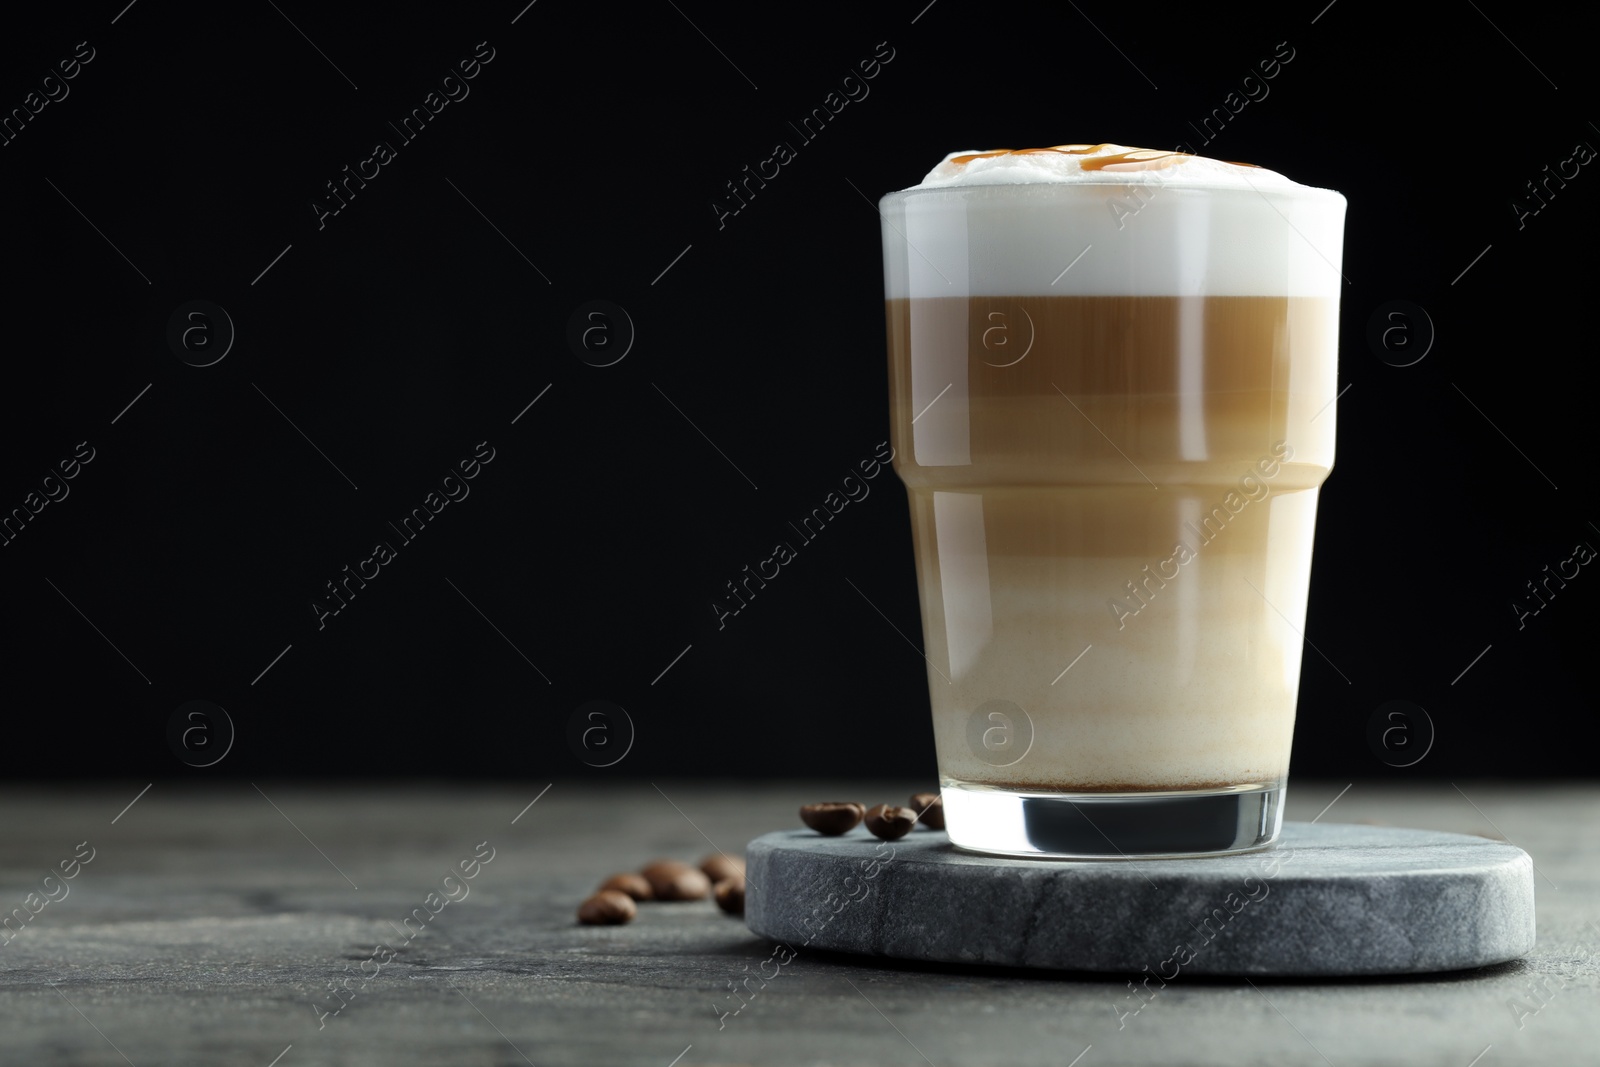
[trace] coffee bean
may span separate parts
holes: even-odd
[[[883,840],[894,840],[903,837],[912,829],[916,822],[916,812],[909,808],[880,804],[867,811],[864,820],[867,830]]]
[[[671,860],[657,860],[641,870],[640,874],[649,882],[656,900],[667,901],[703,900],[711,893],[711,880],[701,871],[685,863]]]
[[[586,925],[611,925],[627,923],[637,916],[637,907],[633,899],[625,893],[615,890],[601,890],[580,905],[577,913],[578,921]]]
[[[910,806],[918,815],[918,822],[933,829],[942,830],[946,827],[941,793],[915,793],[910,799]]]
[[[742,860],[731,857],[719,852],[708,855],[700,861],[699,868],[711,881],[714,885],[730,878],[744,878],[745,865]]]
[[[621,892],[636,901],[648,901],[654,899],[654,892],[649,881],[638,873],[619,873],[610,877],[599,887],[599,891],[612,890]]]
[[[863,805],[853,802],[824,802],[805,805],[800,808],[800,817],[807,826],[823,835],[840,835],[848,832],[861,822],[864,815]]]
[[[745,893],[745,881],[742,877],[725,879],[717,883],[714,889],[714,896],[719,907],[728,914],[742,915],[744,911]]]

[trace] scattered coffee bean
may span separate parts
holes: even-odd
[[[649,882],[656,900],[667,901],[704,900],[711,892],[711,881],[702,871],[682,862],[670,860],[657,860],[641,870],[640,874]]]
[[[908,834],[916,823],[916,812],[909,808],[880,804],[867,811],[864,818],[866,828],[874,835],[885,840],[896,840]]]
[[[708,855],[700,861],[699,868],[711,881],[714,885],[730,878],[744,878],[745,866],[742,860],[733,858],[719,852]]]
[[[607,879],[599,888],[600,891],[612,890],[621,892],[636,901],[648,901],[655,898],[651,883],[638,873],[618,873]]]
[[[637,916],[637,907],[632,897],[618,890],[607,889],[598,892],[580,905],[577,913],[578,921],[586,925],[611,925],[627,923]]]
[[[825,802],[805,805],[800,808],[800,818],[810,828],[825,835],[840,835],[848,832],[860,823],[864,816],[864,809],[861,804],[853,802]]]
[[[745,881],[742,877],[725,879],[717,883],[714,889],[715,901],[723,911],[729,914],[740,915],[744,913],[745,889]]]
[[[933,829],[941,830],[945,829],[945,818],[942,806],[942,795],[938,792],[913,794],[910,799],[910,806],[918,815],[918,822]]]

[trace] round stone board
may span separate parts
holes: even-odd
[[[1473,968],[1514,959],[1530,951],[1536,940],[1532,859],[1514,845],[1467,835],[1370,825],[1287,823],[1275,848],[1254,853],[1189,859],[1084,861],[995,858],[956,849],[943,832],[919,828],[897,842],[879,841],[862,828],[831,838],[806,829],[768,833],[748,844],[746,921],[751,931],[798,949],[809,947],[910,960],[1153,975],[1168,981],[1178,973],[1219,975],[1346,976],[1418,973]]]

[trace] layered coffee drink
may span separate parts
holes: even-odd
[[[955,843],[991,852],[1096,856],[1216,853],[1265,846],[1277,835],[1298,690],[1317,492],[1333,463],[1343,197],[1246,165],[1104,144],[950,155],[919,185],[882,201],[894,464],[909,492],[935,733],[948,829]]]

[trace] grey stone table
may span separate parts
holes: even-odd
[[[757,835],[793,826],[799,802],[828,798],[898,801],[924,783],[774,784],[711,788],[688,783],[482,787],[332,785],[315,789],[265,781],[208,789],[163,783],[62,791],[16,788],[0,792],[0,912],[11,917],[0,937],[0,1064],[539,1064],[703,1065],[708,1064],[1194,1064],[1436,1064],[1454,1067],[1593,1062],[1600,1026],[1600,786],[1528,787],[1481,783],[1414,788],[1295,782],[1287,817],[1307,821],[1338,796],[1329,818],[1507,838],[1528,852],[1537,868],[1538,944],[1524,960],[1477,970],[1382,980],[1229,979],[1182,975],[1150,995],[1108,975],[904,963],[774,945],[707,903],[647,905],[627,927],[577,927],[574,908],[603,876],[661,855],[697,859],[715,845],[733,853]]]

